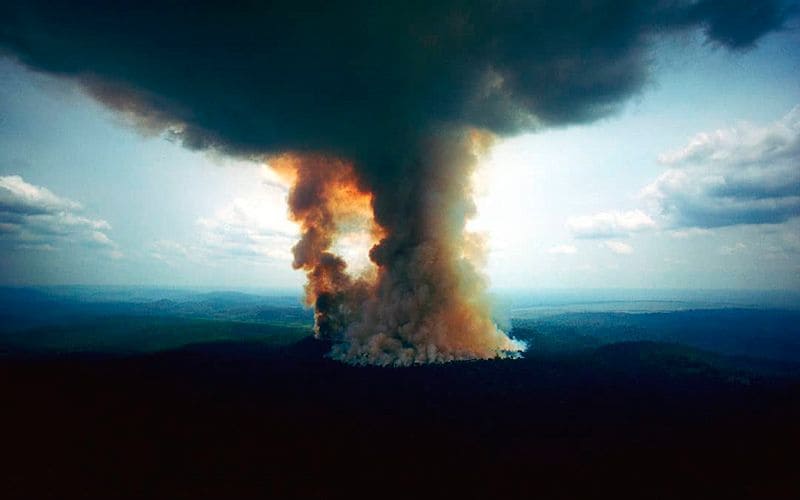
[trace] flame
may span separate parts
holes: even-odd
[[[291,186],[288,198],[290,218],[300,226],[301,238],[293,248],[293,266],[306,272],[305,302],[315,308],[315,335],[335,341],[331,357],[354,364],[401,365],[514,356],[526,346],[510,338],[492,322],[485,279],[477,269],[485,263],[484,238],[466,231],[466,221],[475,214],[471,181],[479,157],[491,147],[495,136],[484,131],[472,129],[432,135],[422,142],[417,156],[408,156],[408,168],[421,169],[422,174],[402,202],[382,184],[379,190],[369,190],[352,162],[317,154],[289,153],[267,159],[270,167]],[[360,251],[369,254],[370,266],[354,274],[342,249],[356,241],[362,242]],[[393,211],[382,225],[376,215],[376,197],[381,197],[404,216]]]
[[[352,164],[342,160],[314,154],[304,155],[287,153],[267,159],[268,164],[285,182],[292,183],[288,198],[290,219],[300,226],[301,238],[293,248],[293,267],[305,271],[308,279],[305,289],[305,302],[315,306],[315,331],[318,336],[327,336],[335,334],[345,328],[347,319],[356,312],[351,310],[352,294],[358,290],[366,291],[376,276],[374,269],[364,269],[356,276],[349,274],[346,260],[333,251],[339,241],[350,241],[367,236],[370,248],[382,238],[383,231],[375,222],[372,212],[372,195],[359,186]],[[366,247],[363,261],[368,262]]]

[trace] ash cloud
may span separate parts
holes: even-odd
[[[302,240],[294,249],[295,267],[306,270],[318,315],[318,329],[339,340],[333,356],[353,362],[396,364],[490,357],[521,348],[491,325],[479,265],[480,244],[465,232],[465,220],[475,212],[468,179],[481,150],[474,141],[490,144],[491,138],[546,127],[588,122],[613,113],[648,80],[649,45],[655,37],[690,29],[702,29],[713,43],[737,50],[753,45],[764,33],[781,28],[790,9],[778,0],[722,0],[584,1],[574,6],[561,1],[320,2],[282,1],[238,5],[195,2],[26,2],[6,1],[0,9],[0,48],[33,68],[78,80],[97,99],[132,118],[141,129],[169,134],[188,147],[258,158],[292,154],[297,175],[290,199],[290,212],[303,227]],[[327,205],[324,193],[337,194],[327,172],[340,172],[351,169],[346,188],[369,194],[372,220],[382,235],[369,254],[377,269],[365,289],[331,248],[340,232],[338,205]]]

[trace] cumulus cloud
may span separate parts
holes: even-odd
[[[638,209],[629,211],[607,211],[594,214],[569,218],[566,225],[577,238],[597,238],[620,237],[626,236],[631,233],[644,231],[656,227],[656,222],[644,212]]]
[[[194,232],[196,237],[189,241],[180,242],[169,239],[161,239],[150,244],[148,250],[151,257],[171,265],[180,262],[207,263],[223,260],[244,260],[261,263],[278,261],[288,267],[292,260],[291,247],[298,236],[297,227],[288,220],[285,207],[286,186],[274,180],[274,174],[265,170],[257,192],[238,196],[212,213],[196,218]]]
[[[577,249],[574,245],[563,244],[561,245],[557,245],[552,247],[547,250],[548,253],[553,254],[569,255],[577,253]]]
[[[763,127],[744,122],[726,129],[696,134],[685,147],[662,155],[658,160],[669,168],[653,182],[642,190],[642,196],[663,218],[667,226],[679,228],[709,228],[748,224],[782,223],[800,214],[800,105],[775,122]]]
[[[684,147],[662,154],[657,160],[668,168],[640,191],[640,199],[647,205],[647,210],[609,211],[568,218],[566,226],[576,238],[621,238],[636,232],[658,229],[668,230],[671,237],[680,239],[708,233],[710,229],[738,225],[781,224],[800,215],[800,105],[778,120],[763,126],[742,122],[728,128],[696,134]]]
[[[606,241],[601,245],[616,254],[623,255],[632,254],[634,250],[632,246],[623,242],[615,241]]]
[[[88,217],[81,214],[83,209],[80,204],[72,200],[58,196],[46,188],[28,183],[20,175],[0,176],[0,241],[17,249],[50,251],[66,245],[76,244],[103,250],[109,257],[116,258],[123,256],[116,243],[105,233],[112,228],[107,221]]]
[[[770,125],[761,127],[743,121],[735,126],[710,132],[702,132],[695,135],[686,146],[663,154],[658,158],[660,163],[671,166],[689,165],[699,163],[722,163],[741,166],[796,159],[800,153],[800,106],[796,106],[783,117]]]
[[[3,213],[26,215],[38,215],[61,211],[69,211],[80,210],[81,206],[76,202],[58,197],[46,188],[33,185],[26,182],[19,175],[0,176],[0,209]]]
[[[208,217],[202,217],[197,220],[197,224],[201,231],[202,245],[214,257],[248,257],[277,259],[289,263],[292,259],[290,249],[297,236],[297,228],[287,221],[285,213],[280,208],[284,204],[272,202],[269,197],[249,198],[236,198],[229,204]]]

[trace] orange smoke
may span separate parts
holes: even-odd
[[[353,233],[368,232],[376,243],[380,238],[381,230],[374,222],[371,205],[372,195],[359,187],[352,164],[320,155],[284,154],[268,159],[269,166],[281,177],[292,184],[288,199],[290,219],[300,225],[301,238],[293,248],[293,268],[305,270],[308,280],[305,289],[306,304],[315,306],[315,331],[318,336],[330,337],[340,332],[357,311],[353,310],[352,301],[366,293],[369,285],[369,276],[363,273],[357,278],[349,274],[345,260],[331,251],[338,237]]]
[[[433,135],[421,142],[418,155],[410,157],[407,168],[417,170],[419,180],[403,199],[384,189],[369,190],[353,163],[316,154],[287,154],[268,159],[269,165],[292,185],[288,198],[290,218],[301,227],[301,238],[293,248],[295,269],[303,269],[307,274],[306,302],[315,307],[315,331],[317,335],[335,341],[331,357],[354,364],[407,365],[421,363],[514,356],[526,346],[510,338],[493,323],[486,291],[486,281],[476,268],[484,262],[482,239],[466,231],[466,221],[475,214],[471,179],[478,159],[493,143],[493,135],[476,130],[457,130]],[[333,251],[337,239],[352,233],[369,233],[375,242],[368,254],[374,267],[371,271],[357,276],[352,275],[344,258]],[[375,216],[377,196],[383,202],[382,207],[395,205],[406,215],[398,218],[396,211],[384,212],[380,225]]]

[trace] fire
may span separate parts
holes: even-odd
[[[395,184],[380,180],[376,186],[369,186],[353,162],[317,154],[285,154],[268,159],[268,165],[292,186],[288,198],[290,218],[300,226],[301,238],[293,248],[294,267],[307,273],[306,302],[315,308],[315,335],[335,341],[331,357],[355,364],[399,365],[512,356],[526,347],[509,337],[492,322],[485,280],[476,268],[484,263],[484,240],[466,230],[466,221],[475,214],[471,179],[479,157],[491,147],[494,137],[485,131],[457,129],[431,135],[419,141],[419,149],[399,159],[393,169],[413,171],[415,176],[399,178]],[[355,273],[350,265],[354,258],[342,249],[356,241],[362,242],[361,252],[368,253],[370,261],[366,269]]]
[[[305,289],[306,304],[315,306],[315,331],[318,336],[329,336],[337,334],[346,326],[345,320],[356,312],[349,309],[351,297],[355,290],[366,291],[376,277],[375,268],[362,270],[354,277],[349,271],[347,261],[335,251],[337,242],[368,238],[370,248],[379,241],[383,234],[381,229],[375,222],[372,211],[372,194],[360,187],[351,163],[319,155],[284,154],[267,160],[270,167],[283,179],[292,185],[288,198],[290,219],[299,224],[301,231],[301,239],[292,249],[294,258],[293,267],[305,271],[308,279]],[[364,252],[365,262],[369,247]]]

